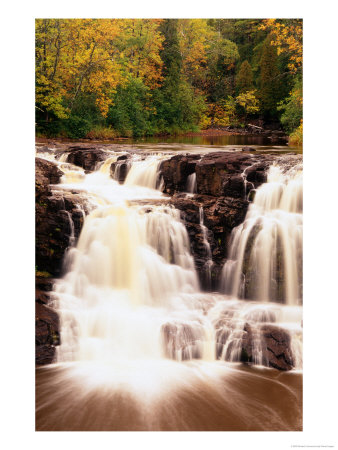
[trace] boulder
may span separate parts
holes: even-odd
[[[176,155],[169,159],[162,162],[160,168],[161,174],[163,178],[164,184],[164,192],[171,195],[177,192],[187,192],[187,180],[188,176],[195,172],[195,169],[197,161],[201,156],[192,154],[184,155],[180,155]]]
[[[104,161],[109,155],[104,151],[96,147],[87,147],[75,146],[68,149],[69,153],[67,157],[67,162],[71,163],[78,166],[82,167],[85,171],[87,173],[94,171],[96,167],[98,162]]]
[[[268,362],[268,365],[277,369],[282,370],[291,370],[294,364],[292,352],[291,347],[291,339],[290,335],[287,331],[276,325],[265,324],[260,327],[264,344],[263,349],[263,354],[265,358]]]
[[[110,169],[110,174],[112,178],[113,178],[121,184],[123,184],[126,178],[131,166],[129,162],[124,159],[115,162],[111,164]]]
[[[261,363],[265,366],[272,367],[278,370],[286,371],[291,370],[294,366],[293,357],[291,347],[291,339],[288,331],[277,325],[269,323],[258,323],[252,322],[236,323],[231,316],[220,319],[216,325],[216,350],[217,358],[221,358],[227,360],[235,360],[247,363],[257,363],[255,356],[258,350]]]

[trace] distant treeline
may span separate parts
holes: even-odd
[[[300,137],[302,129],[302,21],[298,19],[119,19],[37,19],[36,24],[36,130],[38,135],[78,138],[110,138],[118,136],[137,137],[158,134],[173,134],[215,127],[243,127],[249,121],[260,119],[266,123],[279,121],[287,132]]]

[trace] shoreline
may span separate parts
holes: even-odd
[[[71,143],[75,142],[90,143],[102,142],[111,143],[125,143],[141,141],[149,139],[172,138],[206,137],[238,136],[259,137],[271,136],[277,139],[285,139],[287,145],[289,137],[284,132],[265,129],[259,132],[246,129],[234,129],[232,130],[213,128],[208,129],[195,132],[188,132],[176,134],[162,134],[151,136],[146,136],[138,138],[128,137],[118,137],[107,139],[84,138],[78,139],[80,138],[75,139],[64,137],[35,137],[35,142],[40,144],[55,142],[65,143],[69,142]]]

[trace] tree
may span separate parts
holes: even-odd
[[[208,71],[208,58],[213,44],[217,38],[217,34],[213,28],[208,25],[208,21],[205,19],[178,19],[178,25],[179,47],[182,60],[182,70],[184,75],[191,85],[200,92],[206,92],[206,83]]]
[[[146,86],[152,89],[158,88],[163,80],[161,73],[163,64],[160,54],[164,38],[160,30],[162,19],[125,19],[121,21],[121,32],[113,44],[119,49],[118,60],[122,68],[124,80],[128,81],[131,74],[135,78],[140,78]]]
[[[253,81],[253,74],[251,66],[247,60],[246,60],[241,64],[240,69],[236,78],[236,88],[238,93],[246,92],[249,91],[253,90],[254,86]]]
[[[164,78],[162,86],[154,92],[154,102],[157,118],[156,123],[160,132],[168,132],[175,133],[181,130],[187,130],[197,126],[204,108],[203,98],[195,93],[192,87],[184,77],[182,56],[180,51],[178,31],[178,19],[166,19],[161,24],[160,29],[164,36],[163,47],[161,53],[161,57],[163,61],[163,74]]]
[[[271,43],[271,38],[269,35],[263,43],[262,53],[260,63],[260,82],[259,97],[262,111],[267,118],[272,118],[276,117],[277,111],[277,103],[281,100],[279,91],[280,83],[276,48]]]
[[[119,33],[121,29],[119,20],[109,19],[36,19],[36,102],[39,107],[46,112],[46,121],[50,113],[61,119],[69,117],[81,92],[87,92],[95,94],[97,104],[103,116],[107,114],[109,105],[111,101],[111,91],[115,89],[121,79],[120,67],[115,58],[117,50],[111,44]]]
[[[303,23],[302,19],[284,19],[280,20],[274,19],[265,19],[260,28],[264,30],[269,30],[271,38],[271,45],[277,46],[278,54],[285,53],[289,56],[289,62],[288,66],[290,71],[294,74],[301,72],[302,68],[303,44],[302,40],[303,34]]]
[[[246,119],[248,114],[253,114],[258,112],[259,110],[259,104],[258,100],[255,95],[256,91],[255,90],[251,90],[251,91],[242,92],[236,97],[236,101],[237,105],[239,105],[244,112],[245,116],[245,121]]]
[[[236,44],[229,40],[219,37],[211,46],[208,61],[208,78],[207,85],[209,101],[216,102],[234,93],[234,85],[235,67],[236,63],[239,59],[239,53]]]
[[[287,98],[282,102],[278,108],[278,110],[283,111],[281,118],[281,122],[283,125],[285,130],[289,133],[293,132],[296,128],[300,126],[303,114],[303,104],[302,87],[302,83],[299,78],[296,82],[294,87]]]

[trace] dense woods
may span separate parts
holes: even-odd
[[[48,19],[37,19],[36,25],[36,135],[76,138],[92,138],[137,137],[161,134],[175,134],[212,128],[244,128],[248,122],[262,126],[279,125],[291,136],[291,142],[300,143],[302,138],[302,20],[295,19]]]

